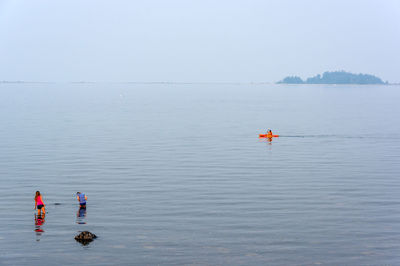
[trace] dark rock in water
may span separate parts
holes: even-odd
[[[75,236],[75,240],[79,242],[84,245],[86,245],[93,241],[93,240],[98,237],[94,234],[88,231],[84,231],[79,234]]]

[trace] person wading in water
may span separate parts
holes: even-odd
[[[87,197],[84,193],[78,192],[77,193],[77,198],[79,202],[80,206],[80,208],[86,208],[86,203]]]
[[[45,214],[45,205],[43,201],[42,197],[39,191],[36,191],[35,198],[34,197],[35,203],[35,208],[34,206],[35,211],[37,208],[38,212],[38,216],[40,215]]]

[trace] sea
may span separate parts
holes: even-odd
[[[400,265],[400,85],[285,85],[254,83],[0,83],[0,265],[357,265]],[[39,190],[46,205],[46,215],[38,217],[34,208],[34,194]],[[97,239],[84,246],[73,238],[82,231],[89,231],[97,235]],[[87,196],[87,209],[81,210],[75,195],[79,191]],[[268,129],[280,136],[272,139],[258,138]]]

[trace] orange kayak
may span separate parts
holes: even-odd
[[[262,138],[266,138],[279,137],[279,135],[273,135],[263,134],[259,134],[259,137]]]

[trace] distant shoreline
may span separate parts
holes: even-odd
[[[315,76],[307,78],[308,79],[304,80],[297,76],[286,76],[283,80],[276,82],[279,84],[339,84],[348,85],[352,84],[359,85],[385,85],[389,84],[388,81],[384,82],[379,77],[369,74],[354,74],[349,72],[341,71],[335,71],[331,72],[325,72],[321,75],[319,74]]]
[[[79,82],[75,81],[0,81],[0,85],[5,84],[58,84],[62,83],[67,84],[124,84],[145,84],[149,85],[153,84],[164,85],[192,85],[190,84],[197,85],[332,85],[336,86],[345,85],[388,85],[386,86],[395,85],[400,85],[400,83],[366,83],[362,84],[356,83],[299,83],[270,82],[145,82],[125,81],[127,82],[121,81],[83,81]]]

